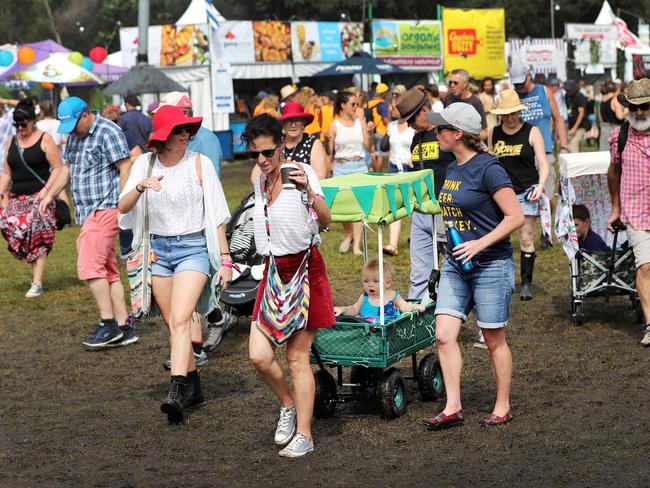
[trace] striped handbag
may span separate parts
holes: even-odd
[[[146,317],[150,312],[152,300],[151,281],[151,263],[153,259],[150,243],[148,205],[147,190],[145,190],[143,197],[144,224],[141,241],[139,247],[130,254],[126,262],[127,273],[130,291],[132,312],[136,318]],[[147,179],[151,176],[156,153],[151,153],[147,175]]]
[[[302,262],[289,282],[284,283],[278,269],[273,255],[270,253],[267,277],[257,320],[257,328],[277,346],[284,344],[291,336],[295,332],[306,328],[309,314],[310,294],[310,289],[308,271],[308,266],[311,250],[311,244],[303,258]],[[267,203],[268,181],[267,179],[263,195],[265,222],[270,251],[270,232]]]

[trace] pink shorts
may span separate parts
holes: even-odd
[[[83,225],[77,241],[78,260],[77,265],[79,279],[83,281],[105,278],[110,283],[120,281],[115,247],[116,239],[119,233],[118,218],[118,209],[107,209],[93,212],[88,218]]]

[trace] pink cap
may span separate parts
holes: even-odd
[[[180,92],[176,91],[175,92],[171,92],[164,96],[160,102],[159,106],[156,110],[164,106],[169,105],[183,109],[192,109],[192,103],[190,99],[185,95]]]

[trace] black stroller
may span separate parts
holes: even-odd
[[[234,279],[227,288],[221,291],[220,297],[225,310],[237,316],[250,316],[252,313],[259,284],[261,279],[264,266],[264,257],[257,253],[254,238],[253,214],[254,210],[254,194],[252,190],[243,197],[239,206],[234,212],[226,228],[226,233],[230,246],[230,251],[234,265]]]

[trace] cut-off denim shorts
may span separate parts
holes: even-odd
[[[540,216],[540,211],[539,200],[532,202],[528,201],[525,197],[526,190],[524,192],[517,194],[517,197],[522,209],[525,216]]]
[[[477,325],[481,328],[496,329],[505,327],[508,323],[510,305],[515,283],[515,270],[513,258],[488,261],[481,263],[475,263],[472,271],[464,273],[459,266],[450,262],[450,258],[445,258],[441,270],[435,315],[448,315],[459,318],[464,322],[473,308],[477,318]]]
[[[155,260],[152,264],[152,276],[172,277],[177,273],[184,271],[191,271],[203,273],[210,277],[210,265],[206,238],[203,232],[197,232],[195,233],[177,236],[163,236],[151,234],[151,248],[155,256]]]
[[[333,169],[333,176],[342,176],[351,174],[364,173],[368,173],[368,167],[366,161],[359,159],[361,160],[356,160],[340,162],[334,162]]]

